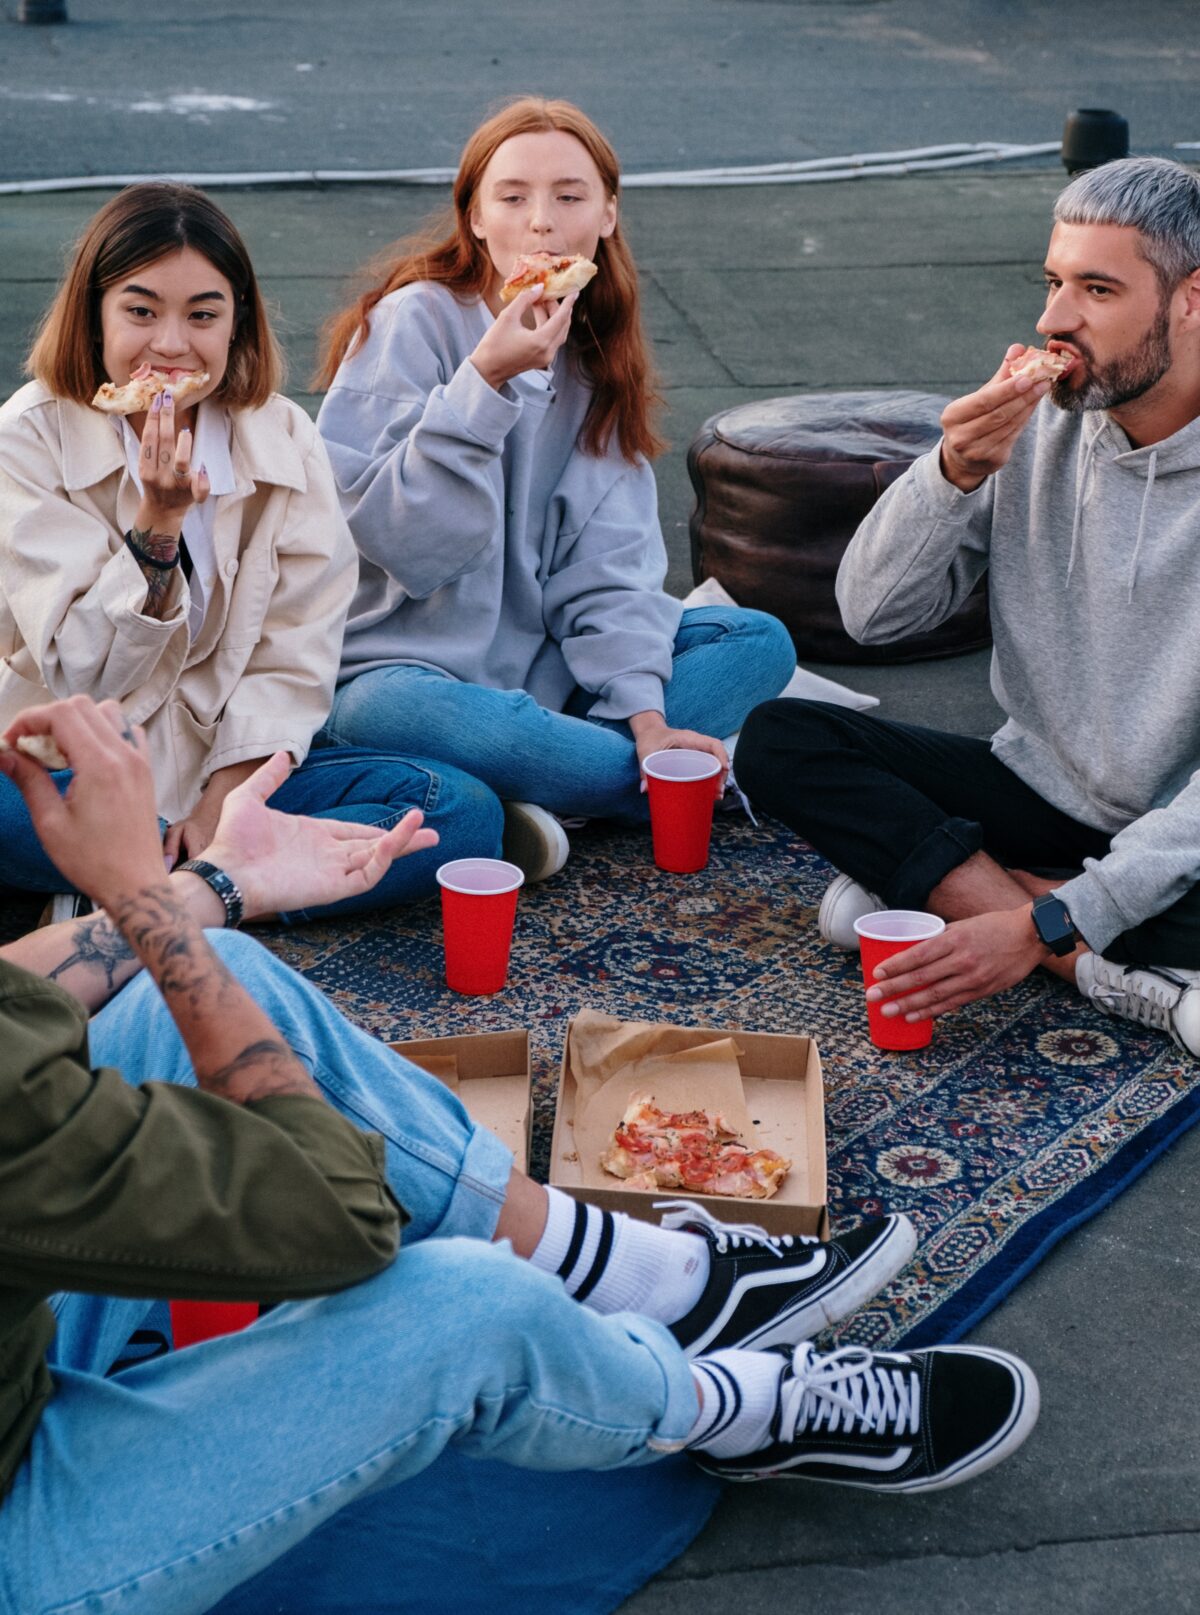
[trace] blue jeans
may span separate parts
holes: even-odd
[[[456,769],[423,759],[354,747],[314,750],[270,799],[271,806],[283,812],[343,820],[390,829],[412,808],[420,808],[440,838],[437,846],[397,860],[375,889],[340,902],[280,916],[287,923],[389,907],[427,897],[436,891],[435,870],[443,862],[465,856],[499,856],[503,823],[501,804],[482,783]],[[10,780],[0,777],[0,884],[39,892],[60,892],[74,889],[43,852],[22,797]],[[72,774],[64,770],[53,777],[64,792]]]
[[[631,824],[648,820],[633,740],[627,723],[586,717],[596,697],[578,688],[563,714],[547,711],[524,691],[490,689],[465,683],[424,667],[397,664],[361,674],[339,689],[323,737],[338,744],[355,744],[430,756],[484,782],[500,799],[533,801],[562,816],[612,817]],[[752,707],[779,694],[795,668],[795,650],[783,625],[768,614],[737,608],[709,607],[685,610],[675,642],[672,675],[664,693],[666,723],[721,738],[738,730]]]
[[[247,937],[214,932],[213,944],[304,1061],[331,1102],[351,1119],[385,1134],[391,1183],[412,1217],[397,1262],[376,1278],[336,1296],[279,1306],[249,1329],[102,1377],[152,1303],[75,1295],[54,1298],[60,1326],[51,1357],[56,1389],[0,1514],[0,1615],[117,1615],[193,1615],[266,1567],[338,1510],[368,1491],[413,1477],[450,1444],[467,1454],[542,1470],[604,1469],[648,1462],[682,1444],[696,1418],[695,1390],[687,1362],[665,1327],[627,1313],[601,1318],[569,1299],[561,1283],[489,1242],[508,1180],[511,1156],[495,1137],[474,1127],[451,1091],[343,1020],[321,995]],[[129,1080],[193,1081],[186,1055],[152,982],[139,976],[92,1022],[92,1059],[121,1069]]]

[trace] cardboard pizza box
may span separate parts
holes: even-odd
[[[732,1037],[740,1050],[739,1062],[749,1113],[756,1125],[758,1146],[772,1149],[791,1160],[793,1166],[774,1196],[766,1200],[727,1196],[690,1195],[683,1191],[630,1189],[606,1173],[604,1184],[584,1183],[584,1166],[574,1148],[573,1123],[577,1088],[567,1055],[572,1019],[564,1043],[551,1149],[550,1183],[573,1197],[657,1223],[662,1213],[653,1210],[655,1200],[693,1199],[721,1221],[753,1223],[773,1234],[804,1234],[829,1239],[823,1087],[820,1057],[816,1041],[805,1036],[720,1030],[716,1028],[686,1028],[685,1046],[692,1047],[717,1038]]]
[[[392,1043],[390,1048],[435,1075],[456,1091],[473,1120],[495,1132],[513,1152],[516,1167],[527,1173],[532,1114],[529,1038],[525,1028]]]

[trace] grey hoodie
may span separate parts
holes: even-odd
[[[837,594],[848,631],[862,643],[882,643],[937,625],[956,609],[984,570],[988,570],[993,635],[992,688],[1009,719],[991,740],[994,754],[1042,797],[1078,821],[1114,835],[1111,850],[1060,889],[1085,940],[1099,952],[1123,931],[1168,908],[1200,877],[1200,420],[1149,448],[1132,449],[1124,432],[1104,413],[1066,414],[1043,400],[1020,437],[1008,464],[972,494],[963,494],[942,477],[937,449],[921,459],[884,495],[855,535],[839,570]]]
[[[361,556],[360,582],[348,622],[340,679],[392,662],[418,663],[488,688],[525,690],[545,707],[560,711],[577,684],[598,696],[592,715],[619,720],[641,710],[661,710],[682,606],[662,590],[667,565],[652,469],[643,458],[628,463],[613,443],[603,458],[583,453],[576,442],[592,393],[561,350],[551,371],[523,374],[497,392],[480,376],[468,358],[493,319],[478,299],[462,303],[443,287],[419,282],[387,296],[372,310],[370,337],[341,367],[318,415],[346,515]]]

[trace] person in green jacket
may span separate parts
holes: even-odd
[[[549,1192],[514,1172],[504,1146],[471,1123],[450,1091],[344,1021],[322,995],[237,932],[204,929],[365,887],[427,832],[413,815],[387,834],[279,814],[265,806],[287,758],[274,758],[229,796],[203,866],[165,874],[144,740],[116,705],[78,698],[24,712],[3,738],[51,737],[74,771],[67,795],[20,750],[0,750],[0,766],[22,792],[46,849],[99,910],[0,949],[0,1612],[8,1615],[119,1603],[125,1615],[203,1612],[365,1491],[414,1476],[446,1447],[539,1469],[615,1468],[690,1448],[708,1470],[746,1480],[784,1474],[908,1492],[948,1486],[989,1468],[1022,1443],[1038,1416],[1037,1380],[1019,1359],[984,1347],[817,1356],[805,1337],[822,1318],[841,1316],[912,1248],[904,1219],[889,1218],[824,1245],[705,1223],[698,1207],[675,1228],[631,1227],[585,1207],[565,1225]],[[107,1374],[154,1298],[166,1296],[282,1302],[247,1330]]]

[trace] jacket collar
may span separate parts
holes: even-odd
[[[234,412],[230,450],[235,479],[235,492],[247,495],[259,484],[282,486],[298,492],[306,490],[307,482],[303,462],[290,433],[281,421],[275,398],[260,409]],[[68,400],[56,399],[59,414],[64,487],[69,491],[82,491],[127,468],[124,449],[109,420],[101,412]]]

